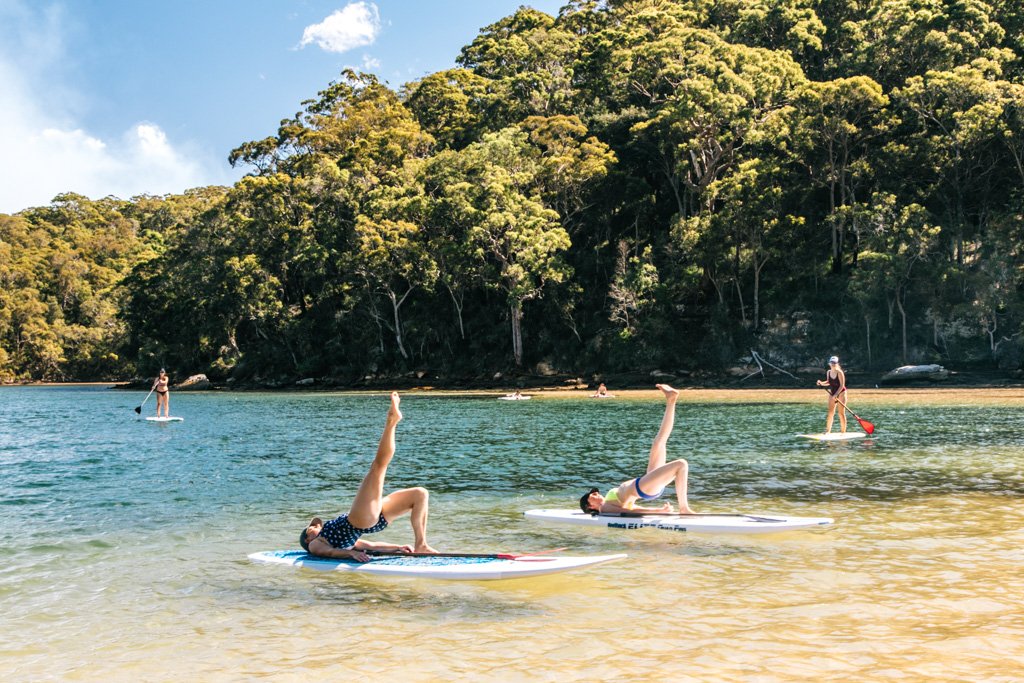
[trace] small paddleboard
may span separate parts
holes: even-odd
[[[174,416],[166,417],[157,417],[152,416],[144,418],[146,421],[162,423],[171,422],[178,422],[183,421],[183,418]]]
[[[833,433],[805,434],[799,434],[796,436],[803,438],[820,441],[845,441],[865,438],[867,434],[860,432],[831,432]]]
[[[529,396],[518,396],[520,397],[512,396],[503,396],[498,398],[498,400],[506,400],[510,401],[525,400],[529,400],[533,397]]]
[[[325,571],[333,571],[401,577],[408,577],[451,580],[494,580],[532,577],[571,570],[625,558],[626,554],[581,557],[565,556],[526,556],[510,559],[484,557],[398,556],[371,557],[370,562],[360,563],[354,560],[317,557],[301,550],[282,550],[252,553],[248,556],[253,562],[301,567]]]
[[[780,515],[713,514],[680,515],[630,513],[593,515],[567,509],[535,509],[524,512],[527,518],[540,521],[631,530],[650,528],[684,532],[703,533],[766,533],[818,527],[831,524],[833,519],[820,517],[795,517]]]

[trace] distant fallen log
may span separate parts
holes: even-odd
[[[894,384],[911,382],[916,381],[940,381],[948,379],[951,373],[942,366],[935,364],[927,365],[911,365],[899,367],[883,375],[880,381],[885,384]]]
[[[799,379],[791,373],[769,362],[761,356],[753,349],[751,349],[751,359],[757,364],[758,369],[752,371],[741,379],[741,382],[760,373],[763,379],[767,377],[764,368],[764,364],[781,373],[785,374],[794,379],[799,381]],[[733,372],[737,368],[732,368],[729,373],[737,374]]]

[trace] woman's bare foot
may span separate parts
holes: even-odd
[[[678,397],[679,391],[666,384],[657,384],[656,387],[664,393],[666,400],[673,400]]]
[[[397,422],[403,419],[403,416],[399,408],[400,398],[397,392],[392,392],[390,398],[391,402],[388,413],[388,420],[391,421]]]
[[[419,545],[415,546],[414,553],[438,554],[438,551],[434,549],[426,543]]]

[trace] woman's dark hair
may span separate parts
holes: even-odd
[[[589,491],[581,496],[579,502],[581,510],[585,513],[591,514],[595,514],[599,511],[595,509],[589,504],[589,496],[594,493],[599,491],[599,489],[593,486]]]

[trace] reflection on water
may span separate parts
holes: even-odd
[[[390,478],[392,487],[424,485],[432,489],[431,542],[438,548],[462,551],[538,550],[566,546],[571,554],[629,553],[628,561],[534,580],[463,584],[345,576],[251,564],[244,557],[254,550],[290,547],[309,515],[343,512],[372,455],[386,404],[382,395],[175,394],[174,405],[184,424],[147,425],[131,411],[143,396],[90,387],[0,389],[0,658],[7,680],[235,680],[267,676],[279,681],[378,675],[410,681],[466,679],[559,681],[604,678],[615,672],[693,680],[880,679],[1012,680],[1024,666],[1024,578],[1024,398],[1012,392],[878,393],[858,397],[857,411],[880,427],[876,438],[856,443],[806,443],[793,435],[821,427],[824,407],[813,392],[684,393],[669,454],[691,461],[691,502],[697,509],[833,516],[833,528],[755,537],[690,535],[647,529],[633,532],[529,523],[520,513],[529,507],[570,507],[586,485],[609,486],[641,470],[663,406],[654,396],[611,401],[541,397],[528,402],[409,395]],[[400,520],[380,538],[407,542],[408,524]]]

